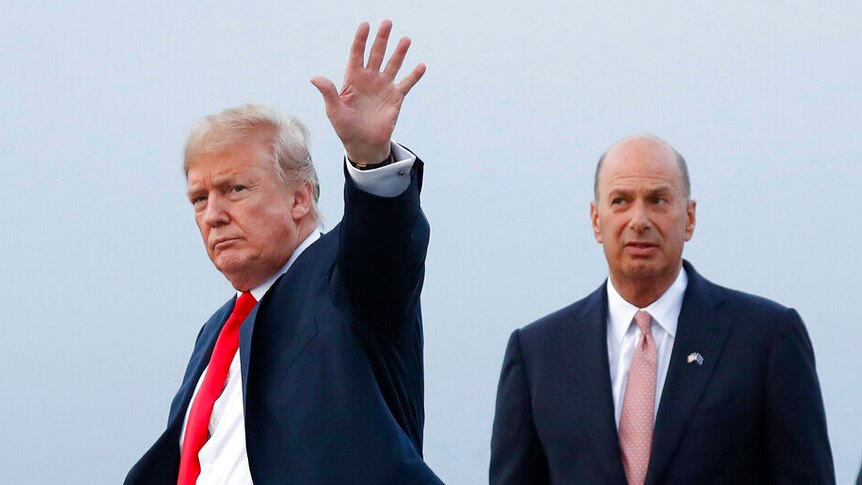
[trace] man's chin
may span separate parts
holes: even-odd
[[[248,264],[245,260],[229,254],[223,254],[213,260],[215,266],[228,280],[232,282],[237,279],[242,279],[242,275],[247,274],[248,272]]]
[[[676,272],[676,268],[663,261],[651,260],[634,260],[625,265],[624,270],[624,274],[631,279],[647,280],[656,279],[662,279],[670,277]]]
[[[242,292],[243,291],[248,291],[252,290],[255,286],[254,282],[253,284],[254,279],[246,274],[240,273],[226,273],[222,272],[224,276],[235,290]]]
[[[626,273],[630,278],[643,279],[653,278],[661,274],[661,270],[655,262],[644,260],[634,261],[629,263],[626,268]]]

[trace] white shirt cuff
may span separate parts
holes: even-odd
[[[412,167],[416,160],[415,156],[393,140],[391,147],[394,162],[390,164],[376,169],[360,170],[354,167],[347,159],[347,155],[345,153],[345,163],[350,177],[360,189],[370,194],[382,197],[396,197],[406,190],[410,184],[410,175]]]

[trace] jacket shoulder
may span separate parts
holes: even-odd
[[[791,333],[804,333],[804,323],[796,311],[769,298],[718,285],[705,279],[690,268],[686,268],[689,273],[689,284],[683,304],[683,313],[696,311],[732,322],[734,334],[743,339],[764,338],[770,341],[778,334]]]
[[[701,298],[705,299],[706,303],[726,312],[756,316],[775,316],[793,314],[794,310],[775,301],[765,297],[715,284],[702,276],[686,260],[685,268],[689,276],[689,286],[686,291],[686,298],[693,297],[697,299]]]
[[[703,280],[702,285],[710,287],[709,292],[716,296],[717,308],[730,314],[747,316],[754,320],[774,319],[796,314],[795,310],[771,299],[758,295],[722,286]]]
[[[734,306],[767,313],[786,313],[792,309],[778,302],[762,296],[749,293],[743,291],[720,287],[725,293],[727,299],[726,304]]]

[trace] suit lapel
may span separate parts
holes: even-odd
[[[169,424],[169,429],[177,424],[181,427],[193,394],[199,380],[210,359],[218,336],[233,308],[236,298],[234,297],[219,309],[204,326],[202,330],[187,368],[183,383],[172,407],[171,418]]]
[[[252,310],[240,328],[240,339],[239,346],[241,369],[241,377],[243,396],[243,407],[246,408],[245,398],[247,394],[248,371],[249,367],[252,338],[256,321],[257,321],[258,311],[261,306],[260,302]]]
[[[717,309],[724,299],[719,288],[704,279],[686,262],[685,267],[689,280],[679,318],[677,332],[655,424],[647,484],[656,483],[672,456],[694,410],[699,402],[716,366],[732,325]],[[696,351],[703,357],[703,364],[688,363],[687,356]]]
[[[320,307],[307,300],[310,294],[318,294],[309,292],[309,285],[321,283],[307,277],[303,278],[302,264],[309,264],[309,257],[301,258],[312,253],[313,246],[304,251],[300,257],[285,274],[275,281],[270,289],[252,311],[241,326],[239,347],[241,366],[243,401],[244,408],[248,409],[247,402],[249,377],[252,353],[252,345],[259,340],[264,346],[260,348],[255,347],[255,362],[265,362],[253,374],[256,379],[261,378],[265,379],[269,372],[285,372],[311,339],[317,335],[317,329],[311,309]],[[266,342],[277,342],[277,346],[266,346]]]
[[[608,483],[625,483],[625,479],[614,415],[614,409],[607,348],[607,299],[606,284],[602,286],[588,297],[583,313],[575,318],[581,321],[574,332],[568,332],[573,341],[566,344],[570,349],[574,349],[575,362],[570,379],[577,383],[578,392],[574,393],[579,399],[579,411],[587,433],[598,457],[609,478]]]

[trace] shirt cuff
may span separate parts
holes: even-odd
[[[349,175],[358,188],[370,194],[382,197],[397,197],[409,187],[411,179],[410,174],[412,167],[416,160],[416,156],[397,143],[393,141],[390,145],[394,162],[376,169],[360,170],[354,167],[348,160],[345,153],[345,162]]]

